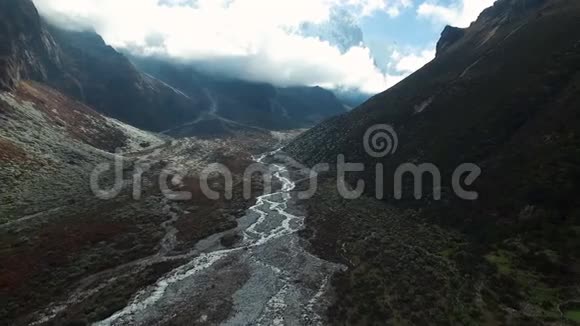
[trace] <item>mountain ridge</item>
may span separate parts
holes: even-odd
[[[148,59],[130,58],[111,47],[95,31],[69,31],[48,24],[40,16],[31,0],[2,0],[1,4],[3,19],[0,29],[2,40],[0,68],[0,87],[6,90],[12,89],[22,80],[35,80],[46,84],[108,115],[140,128],[158,132],[182,125],[184,121],[194,121],[211,108],[204,90],[210,89],[223,104],[222,111],[226,118],[242,123],[269,129],[289,129],[310,126],[332,115],[344,112],[344,108],[337,98],[328,98],[326,102],[314,107],[305,104],[303,96],[311,96],[314,102],[329,92],[318,88],[288,97],[288,91],[268,84],[252,83],[240,80],[217,78],[197,72],[191,67],[160,61],[153,58]],[[261,91],[269,87],[276,90],[272,93]],[[253,96],[239,95],[245,91]],[[283,93],[283,97],[277,97],[279,93]],[[241,113],[245,108],[249,112]]]
[[[46,24],[39,15],[31,0],[16,1],[12,0],[4,0],[0,3],[4,15],[0,32],[4,38],[2,52],[2,84],[6,90],[12,89],[22,80],[35,80],[49,85],[76,99],[80,100],[104,113],[139,127],[156,130],[185,119],[196,117],[198,113],[190,99],[176,93],[168,87],[157,81],[140,74],[129,61],[105,44],[100,37],[95,36],[81,48],[71,40],[77,33],[62,33]],[[158,114],[163,106],[165,114]]]
[[[318,87],[299,86],[293,87],[279,87],[266,83],[253,82],[204,74],[190,65],[173,63],[157,58],[149,58],[130,56],[131,60],[145,72],[175,87],[187,95],[201,99],[206,112],[211,112],[214,106],[214,114],[233,121],[253,127],[276,130],[281,129],[293,129],[309,127],[332,116],[346,111],[345,107],[331,91]]]

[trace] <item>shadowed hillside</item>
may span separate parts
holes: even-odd
[[[0,27],[0,36],[2,43],[0,50],[0,85],[5,89],[12,89],[22,80],[34,80],[45,83],[76,99],[81,101],[110,116],[139,127],[155,131],[161,131],[182,121],[196,118],[200,111],[195,101],[161,82],[138,71],[125,57],[106,45],[97,34],[66,32],[47,27],[30,0],[1,0],[0,5],[0,13],[2,20]]]
[[[481,14],[477,21],[465,30],[447,28],[443,33],[435,60],[391,89],[376,96],[350,113],[337,117],[310,130],[287,147],[288,151],[306,163],[335,162],[338,154],[344,154],[349,162],[365,162],[367,172],[350,174],[351,182],[360,176],[367,181],[367,194],[374,197],[375,181],[374,165],[379,162],[385,165],[385,177],[379,181],[385,185],[385,202],[364,214],[373,217],[384,215],[381,207],[413,208],[417,224],[435,228],[443,225],[449,230],[461,232],[461,246],[453,243],[451,234],[441,248],[433,243],[424,247],[430,254],[439,255],[469,277],[457,280],[473,287],[474,298],[464,303],[475,310],[468,320],[552,321],[561,319],[559,304],[578,299],[579,253],[580,207],[576,198],[580,188],[579,132],[580,128],[580,3],[576,1],[501,0]],[[409,163],[434,163],[442,172],[442,201],[433,200],[432,178],[426,177],[422,201],[413,200],[413,178],[403,178],[403,201],[393,201],[394,172],[399,165]],[[376,124],[390,124],[397,133],[399,145],[395,154],[378,160],[368,156],[363,146],[363,137],[368,129]],[[476,163],[483,173],[469,189],[479,191],[479,200],[463,201],[454,195],[450,182],[453,171],[461,163]],[[350,296],[338,302],[337,318],[349,318],[361,313],[364,305],[347,308],[358,296],[371,295],[364,302],[373,302],[380,293],[358,288],[348,277],[358,275],[353,271],[343,278],[340,288]],[[391,302],[390,309],[376,311],[379,316],[418,322],[426,316],[420,311],[409,312],[409,305]],[[360,240],[349,254],[361,256],[362,264],[387,264],[383,255],[376,256],[376,243]],[[343,224],[353,225],[348,216],[356,216],[361,207],[351,202],[342,214],[332,213]],[[348,236],[338,230],[326,241],[348,247],[351,240],[343,240]],[[373,220],[365,222],[369,232],[385,233],[384,226]],[[444,306],[455,305],[449,296],[454,290],[450,287],[441,294]],[[311,224],[319,228],[334,223],[312,217]],[[442,322],[456,320],[458,311],[440,315]],[[429,286],[414,298],[427,298],[434,293]],[[311,207],[319,215],[327,215],[324,204]],[[360,266],[358,272],[370,277],[372,269]],[[400,290],[388,291],[390,300],[400,295]],[[405,262],[405,270],[424,265]],[[414,241],[407,236],[397,235],[405,242]],[[340,205],[328,199],[329,208]],[[407,317],[399,317],[403,308]],[[441,272],[441,277],[448,278],[447,272]],[[399,249],[402,256],[408,249]]]

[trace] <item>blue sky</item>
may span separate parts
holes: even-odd
[[[436,43],[442,30],[446,24],[442,22],[434,22],[430,20],[419,18],[413,9],[403,11],[398,17],[392,17],[383,11],[374,13],[372,16],[368,16],[361,19],[360,26],[364,33],[365,43],[372,51],[378,64],[383,68],[390,62],[389,57],[392,52],[397,49],[408,49],[410,51],[427,48],[432,48]]]
[[[405,44],[410,46],[421,47],[437,39],[445,23],[439,22],[435,22],[417,17],[415,11],[411,10],[406,10],[396,17],[390,17],[386,12],[377,12],[371,16],[368,16],[361,19],[360,25],[364,33],[367,43],[375,43],[400,45]]]
[[[467,27],[470,22],[474,20],[482,10],[492,4],[494,0],[441,0],[439,1],[411,1],[409,6],[401,9],[398,15],[394,16],[383,10],[376,11],[372,14],[361,18],[359,24],[364,33],[366,46],[370,48],[377,63],[382,69],[389,69],[389,65],[392,61],[391,55],[395,50],[407,54],[417,53],[434,48],[444,27],[448,24],[461,27]]]
[[[483,9],[491,5],[495,0],[121,0],[33,0],[42,15],[50,22],[64,28],[80,30],[88,29],[97,31],[111,46],[143,56],[154,56],[170,60],[190,63],[212,72],[249,80],[272,83],[279,86],[316,85],[332,89],[351,89],[373,94],[387,89],[418,69],[433,58],[435,45],[445,24],[466,27]],[[347,50],[321,37],[301,34],[300,29],[305,23],[319,25],[328,22],[335,9],[347,10],[364,33],[364,44],[350,44]]]

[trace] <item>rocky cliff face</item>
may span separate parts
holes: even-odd
[[[443,31],[439,40],[436,47],[436,56],[440,56],[444,51],[455,43],[462,38],[465,32],[465,29],[450,26],[446,26]]]
[[[21,1],[3,0],[0,3],[0,88],[6,90],[13,89],[21,79],[47,80],[61,67],[60,56],[60,49],[52,37],[45,29],[36,9],[30,0]]]
[[[0,86],[4,89],[12,89],[22,80],[33,80],[46,83],[70,96],[83,102],[102,112],[136,126],[156,131],[162,130],[188,119],[194,119],[199,113],[196,101],[159,81],[138,71],[126,58],[107,45],[97,34],[89,32],[68,32],[48,27],[42,20],[33,4],[30,0],[1,0],[0,5],[0,13],[2,20],[0,27],[1,44],[0,49]]]

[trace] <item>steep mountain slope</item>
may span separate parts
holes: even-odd
[[[125,57],[106,45],[98,35],[89,32],[79,33],[62,31],[52,28],[48,28],[39,16],[31,0],[1,0],[0,5],[0,13],[2,20],[0,27],[0,36],[2,40],[0,51],[0,85],[4,89],[13,89],[20,80],[34,80],[48,84],[64,93],[89,105],[102,112],[136,126],[156,131],[163,130],[184,120],[193,119],[199,114],[197,101],[179,92],[159,81],[138,71]]]
[[[485,11],[476,22],[466,31],[465,35],[431,63],[401,83],[384,93],[376,96],[349,114],[338,117],[313,129],[294,142],[288,150],[309,163],[336,161],[336,155],[343,152],[351,162],[374,162],[362,146],[363,136],[369,127],[381,123],[391,124],[398,133],[400,146],[394,156],[390,156],[383,162],[392,168],[409,161],[437,163],[447,174],[461,162],[478,162],[490,164],[491,157],[503,161],[514,155],[558,148],[573,140],[576,123],[574,108],[576,98],[579,43],[577,3],[570,1],[545,2],[539,1],[499,1],[495,6]]]
[[[24,1],[1,0],[0,7],[0,86],[3,90],[14,88],[22,78],[45,80],[54,75],[62,65],[60,61],[60,50],[52,37],[45,29],[32,2]]]
[[[195,97],[186,95],[166,84],[138,70],[126,57],[107,45],[98,34],[90,32],[77,32],[65,31],[50,27],[50,31],[62,49],[63,54],[62,58],[65,68],[62,79],[50,79],[48,83],[75,98],[110,116],[114,117],[138,127],[156,131],[163,130],[187,120],[196,118],[203,109],[202,103]]]
[[[499,0],[465,30],[447,28],[439,44],[437,58],[432,62],[396,86],[373,98],[350,113],[334,118],[307,132],[286,149],[306,163],[335,162],[338,154],[344,154],[349,162],[364,162],[367,172],[350,174],[350,178],[363,177],[367,183],[366,193],[375,196],[376,176],[374,166],[379,162],[385,165],[384,178],[377,181],[384,186],[388,204],[358,203],[367,209],[326,199],[321,194],[310,209],[319,217],[311,217],[311,224],[316,230],[338,224],[330,216],[340,216],[341,222],[349,225],[368,224],[366,230],[377,230],[372,239],[384,237],[384,226],[369,217],[404,216],[402,207],[420,209],[412,214],[421,228],[435,229],[434,221],[462,232],[460,236],[448,234],[442,246],[420,245],[426,256],[441,258],[469,278],[456,280],[473,290],[459,311],[437,312],[439,322],[493,321],[520,322],[561,320],[571,310],[568,301],[577,301],[580,270],[579,243],[580,207],[576,195],[580,189],[580,163],[578,154],[580,123],[578,108],[580,104],[580,2],[568,0]],[[344,240],[350,236],[336,227],[334,234],[318,233],[319,237],[327,237],[326,249],[359,262],[337,285],[345,295],[334,312],[338,320],[363,314],[364,304],[388,301],[390,306],[379,305],[376,315],[396,320],[426,321],[427,315],[419,311],[436,292],[431,286],[421,289],[411,284],[417,305],[404,304],[396,299],[403,297],[402,289],[385,289],[387,298],[382,299],[380,290],[371,292],[360,283],[377,281],[372,276],[391,254],[375,252],[376,243],[366,239]],[[426,176],[423,201],[413,200],[413,178],[403,178],[403,201],[394,201],[394,171],[403,163],[433,163],[440,169],[442,176],[442,201],[433,200],[432,179]],[[377,160],[367,154],[363,145],[363,138],[368,129],[377,124],[390,124],[397,133],[399,146],[394,154]],[[451,185],[451,174],[461,163],[476,163],[483,173],[469,189],[479,191],[479,200],[465,202],[454,195]],[[399,273],[411,273],[412,268],[432,268],[427,262],[401,262]],[[451,288],[447,288],[437,294],[443,301],[442,306],[455,306]],[[408,255],[409,248],[391,249],[395,256]],[[398,234],[402,242],[416,242],[415,238]],[[419,276],[411,282],[429,284],[424,276]],[[361,214],[368,216],[363,224],[353,219]],[[394,213],[387,213],[387,205],[398,207]],[[441,277],[450,279],[449,272],[438,271]],[[359,274],[359,289],[351,277]],[[392,282],[408,282],[397,275]],[[364,302],[349,309],[349,302]],[[461,312],[472,311],[472,315],[459,317]],[[371,232],[355,228],[354,234]],[[346,254],[340,251],[341,246],[349,249]],[[342,213],[337,212],[336,206],[344,207]]]
[[[172,86],[193,98],[199,98],[203,107],[209,112],[220,117],[249,126],[274,130],[310,127],[328,118],[345,112],[345,106],[330,91],[317,87],[293,87],[283,88],[275,87],[269,84],[250,82],[236,79],[211,76],[200,72],[186,64],[170,63],[159,59],[132,57],[132,59],[140,69]]]
[[[0,299],[4,303],[0,311],[1,324],[14,324],[15,317],[30,313],[32,308],[45,304],[44,300],[62,291],[66,283],[79,274],[79,266],[83,265],[90,270],[103,264],[102,256],[94,245],[100,241],[114,242],[131,234],[141,239],[149,237],[134,228],[130,231],[124,221],[110,219],[115,215],[111,204],[107,210],[92,194],[88,185],[90,171],[98,164],[111,160],[116,147],[132,150],[142,149],[139,144],[161,145],[164,141],[155,136],[101,115],[84,105],[68,98],[55,90],[33,82],[20,82],[12,92],[0,92],[0,222],[0,233],[2,238],[0,254]],[[127,257],[135,254],[141,250],[120,250],[119,255]],[[80,262],[82,256],[96,254],[88,265]],[[150,218],[154,214],[143,209],[139,210],[142,217]],[[126,221],[133,218],[136,225],[144,226],[135,216],[125,215]]]
[[[267,84],[263,84],[234,81],[222,81],[214,84],[213,88],[218,95],[217,98],[221,114],[229,119],[264,128],[279,129],[289,129],[310,127],[328,118],[345,112],[345,107],[330,91],[317,87],[299,87],[277,88]]]
[[[30,215],[65,205],[72,199],[66,193],[82,185],[88,191],[84,177],[97,162],[109,159],[116,150],[131,151],[138,151],[150,146],[157,146],[165,142],[159,137],[137,129],[110,118],[105,117],[79,102],[70,99],[55,90],[34,82],[20,82],[13,92],[0,92],[0,120],[2,124],[0,131],[0,142],[3,149],[0,162],[0,177],[2,181],[0,192],[1,223],[10,221],[17,217]]]

